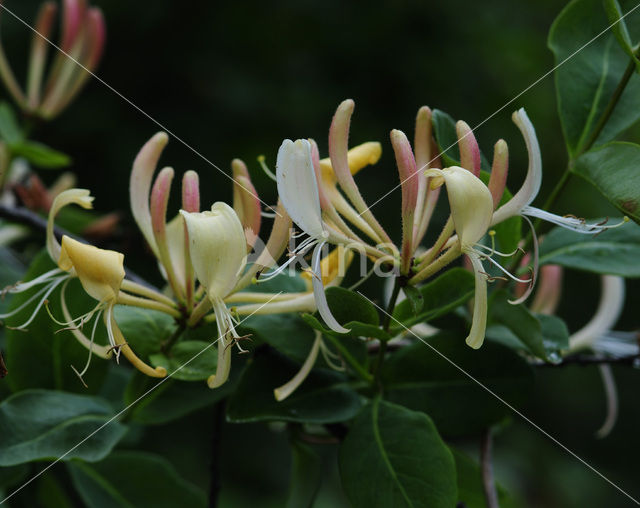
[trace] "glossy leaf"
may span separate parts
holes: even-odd
[[[46,145],[32,141],[20,141],[11,145],[11,151],[13,155],[25,158],[32,164],[37,167],[47,169],[55,169],[65,167],[71,164],[71,159],[68,155],[48,147]]]
[[[182,478],[172,464],[163,457],[149,453],[132,451],[117,451],[101,462],[88,464],[79,461],[69,462],[68,467],[73,483],[85,504],[88,508],[100,508],[152,506],[156,508],[166,507],[185,506],[197,508],[206,506],[206,498],[204,492],[191,483]]]
[[[512,334],[516,336],[529,351],[536,356],[542,359],[547,359],[547,352],[544,346],[542,330],[542,326],[539,320],[523,305],[513,305],[509,303],[509,295],[504,291],[499,291],[492,295],[489,312],[490,314],[490,322],[500,324],[507,328]]]
[[[630,222],[617,228],[608,230],[596,236],[577,233],[558,227],[554,228],[545,238],[540,247],[540,264],[555,264],[574,269],[602,274],[608,274],[626,277],[640,277],[640,226]],[[615,224],[620,219],[614,218],[609,221]],[[593,221],[598,222],[599,218]]]
[[[297,372],[300,366],[274,351],[260,349],[255,355],[243,373],[236,390],[231,397],[228,404],[227,419],[233,422],[246,422],[279,420],[283,421],[313,423],[330,423],[348,420],[357,414],[361,406],[360,396],[348,385],[346,377],[339,373],[323,369],[313,369],[300,387],[284,401],[277,402],[274,396],[273,390],[290,380]]]
[[[419,289],[414,286],[408,285],[402,288],[402,290],[410,304],[413,314],[417,316],[421,312],[424,307],[424,298],[422,294]]]
[[[20,142],[25,138],[17,122],[14,111],[12,109],[5,101],[0,102],[0,139],[9,145],[12,145]]]
[[[64,392],[43,390],[25,390],[8,398],[0,404],[0,465],[7,466],[43,459],[56,459],[69,452],[63,459],[81,458],[88,461],[96,461],[105,457],[125,433],[125,427],[117,421],[112,421],[93,436],[76,448],[71,449],[112,418],[113,410],[107,401],[98,397],[78,395]]]
[[[599,148],[594,149],[580,156],[576,161],[573,171],[594,185],[616,208],[636,222],[640,224],[640,173],[638,169],[640,162],[640,145],[624,142],[611,142]]]
[[[448,334],[427,338],[429,346],[419,341],[394,353],[386,361],[383,368],[383,382],[388,400],[414,410],[426,413],[433,419],[441,433],[447,436],[473,435],[493,424],[500,422],[510,415],[510,410],[500,401],[467,376],[465,372],[509,402],[518,403],[522,401],[532,384],[532,371],[523,358],[515,352],[501,345],[486,341],[479,350],[472,350],[464,344],[463,336],[458,337]],[[450,363],[436,351],[453,362],[459,369]]]
[[[599,36],[610,24],[603,8],[601,0],[573,0],[562,10],[550,29],[548,44],[554,55],[558,68],[554,71],[559,114],[569,155],[573,158],[580,154],[624,73],[630,58],[616,41],[614,35],[609,33]],[[640,76],[633,75],[606,125],[596,140],[596,145],[608,142],[640,118]],[[627,27],[636,26],[640,12],[636,11],[626,18]]]
[[[146,358],[160,350],[163,344],[173,333],[176,327],[174,319],[165,313],[153,310],[136,307],[118,305],[115,308],[115,318],[125,338],[139,357]]]
[[[394,507],[429,508],[450,508],[455,506],[457,498],[456,477],[453,457],[428,416],[379,399],[376,399],[363,408],[340,447],[339,462],[342,486],[353,507],[358,508]]]
[[[619,0],[603,0],[603,5],[609,21],[612,24],[611,29],[621,47],[630,57],[634,59],[637,68],[640,70],[640,61],[635,54],[633,41],[632,41],[624,14],[618,1]]]
[[[423,298],[424,304],[423,310],[416,316],[411,309],[411,302],[404,300],[397,304],[394,310],[391,331],[397,333],[405,329],[397,324],[397,320],[407,327],[418,323],[430,321],[451,311],[473,296],[474,287],[474,278],[471,272],[460,268],[453,268],[419,288]]]
[[[159,366],[165,367],[173,379],[185,381],[201,381],[205,380],[210,376],[215,373],[217,364],[217,352],[216,347],[209,342],[195,341],[183,341],[174,345],[170,352],[166,354],[162,353],[157,353],[150,356],[151,363],[154,367]]]

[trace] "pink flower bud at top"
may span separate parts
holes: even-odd
[[[189,212],[200,212],[199,180],[198,174],[195,171],[189,170],[183,175],[182,186],[182,209]]]
[[[456,131],[458,138],[458,143],[460,154],[460,166],[471,172],[476,176],[479,176],[481,168],[481,160],[479,146],[473,132],[467,123],[463,121],[458,121],[456,124]]]
[[[69,52],[79,34],[82,27],[82,23],[85,17],[86,5],[86,0],[63,0],[62,27],[62,37],[60,45],[62,50],[66,52]]]
[[[416,163],[408,140],[405,134],[398,130],[392,130],[390,136],[395,155],[401,183],[402,195],[402,233],[401,268],[402,274],[407,274],[410,268],[413,251],[414,225],[414,217],[420,182],[417,172]]]

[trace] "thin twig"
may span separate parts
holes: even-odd
[[[499,508],[497,492],[493,473],[492,458],[492,440],[491,429],[487,428],[482,436],[480,456],[481,460],[481,467],[483,487],[487,508]]]
[[[633,366],[637,363],[636,360],[640,360],[640,354],[621,357],[613,357],[598,355],[577,354],[575,355],[568,356],[558,363],[550,363],[539,360],[532,361],[530,364],[536,367],[564,367],[568,365],[579,365],[583,366],[609,364]]]

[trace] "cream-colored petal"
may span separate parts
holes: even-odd
[[[311,144],[306,139],[299,139],[294,142],[285,138],[278,152],[276,167],[277,186],[279,195],[289,215],[296,224],[310,236],[317,239],[326,237],[326,233],[322,220],[318,188],[311,153]]]
[[[186,265],[185,260],[185,229],[184,220],[181,215],[177,215],[167,224],[165,233],[167,241],[167,245],[171,262],[178,287],[185,287],[185,269]]]
[[[475,278],[475,295],[471,329],[466,340],[466,344],[475,349],[481,348],[485,336],[487,317],[487,280],[482,263],[478,255],[473,251],[469,251],[467,254],[472,264]]]
[[[199,213],[180,212],[184,217],[189,236],[190,254],[196,276],[208,293],[210,298],[224,298],[234,287],[246,264],[246,242],[243,227],[234,210],[224,202],[217,202],[212,206],[211,210]]]

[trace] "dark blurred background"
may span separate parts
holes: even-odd
[[[545,168],[542,192],[536,203],[541,204],[567,163],[556,109],[553,75],[548,76],[503,109],[499,109],[553,68],[554,61],[545,43],[549,26],[566,3],[549,0],[423,2],[419,1],[357,2],[324,1],[242,2],[104,0],[92,2],[104,10],[108,34],[106,51],[97,74],[112,87],[219,168],[215,168],[173,137],[160,163],[173,166],[179,175],[190,168],[200,172],[203,207],[217,200],[231,201],[231,185],[218,169],[229,175],[232,157],[245,159],[264,202],[275,202],[275,185],[261,173],[255,158],[263,153],[273,169],[277,150],[283,138],[314,137],[326,156],[329,122],[338,103],[349,96],[357,102],[350,138],[351,145],[374,139],[383,142],[383,157],[378,166],[361,173],[358,180],[370,204],[398,183],[388,136],[392,127],[404,130],[412,140],[414,117],[421,104],[440,109],[474,126],[501,110],[475,132],[482,149],[490,158],[494,141],[504,137],[511,147],[509,186],[517,189],[527,168],[524,144],[510,117],[515,108],[525,107],[538,132]],[[138,150],[160,127],[104,85],[93,79],[77,100],[56,120],[36,130],[33,137],[72,156],[80,186],[93,190],[97,211],[121,210],[120,241],[127,250],[127,264],[156,283],[158,275],[143,250],[128,209],[128,180],[131,164]],[[539,368],[535,392],[523,412],[623,488],[640,497],[636,454],[640,447],[637,389],[640,371],[626,367],[613,368],[621,388],[620,419],[611,436],[601,441],[593,436],[605,416],[603,392],[596,367]],[[496,433],[497,478],[529,507],[629,506],[624,496],[515,415],[512,423]],[[279,505],[286,491],[286,447],[281,436],[259,429],[266,462],[285,465],[275,469],[252,460],[257,440],[246,439],[246,449],[228,451],[227,483],[223,483],[223,498],[233,507],[247,483],[259,486],[261,506]],[[209,439],[207,414],[174,425],[172,443],[148,443],[164,452],[193,482],[206,482],[207,472],[198,471],[198,439]],[[559,310],[573,331],[588,319],[598,303],[598,278],[576,272],[567,276],[567,296]],[[613,212],[589,186],[573,178],[570,188],[554,211],[594,217]],[[31,33],[8,15],[2,14],[2,37],[9,57],[22,77],[19,61],[26,61]],[[400,237],[399,189],[372,209],[395,239]],[[638,284],[629,284],[629,300],[620,329],[637,327]],[[28,21],[34,20],[38,0],[5,0],[6,6]],[[323,492],[324,506],[338,506],[330,485]],[[44,173],[45,180],[53,181],[55,173]],[[243,434],[239,426],[227,432]]]

